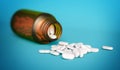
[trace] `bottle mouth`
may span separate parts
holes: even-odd
[[[60,38],[62,32],[62,28],[60,24],[55,20],[57,19],[52,18],[47,16],[47,17],[43,15],[38,17],[37,18],[34,22],[33,27],[33,32],[32,30],[34,39],[41,43],[41,42],[45,43],[49,43],[50,42],[58,39],[59,38]]]

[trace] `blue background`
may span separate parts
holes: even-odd
[[[120,1],[118,0],[10,0],[1,0],[0,3],[0,70],[120,70]],[[63,33],[60,39],[54,42],[45,45],[32,42],[19,37],[11,30],[10,23],[12,15],[18,10],[23,8],[26,9],[31,9],[33,10],[45,12],[53,14],[56,18],[61,24],[63,28]],[[60,56],[53,56],[49,54],[39,54],[38,51],[40,49],[50,49],[51,44],[56,44],[60,41],[66,41],[70,43],[77,42],[83,42],[84,44],[88,44],[98,48],[100,49],[100,52],[87,54],[84,58],[77,58],[73,60],[65,60]],[[112,51],[102,50],[101,46],[106,45],[111,46],[115,49]]]

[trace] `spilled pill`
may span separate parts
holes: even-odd
[[[99,49],[97,48],[91,48],[91,52],[99,52]]]
[[[50,53],[50,50],[39,50],[39,53]]]
[[[79,57],[80,55],[80,58],[83,58],[84,54],[82,53],[80,53]]]
[[[65,42],[61,41],[60,40],[59,45],[68,45],[68,42]]]
[[[70,60],[80,57],[81,58],[83,58],[85,54],[86,55],[88,53],[94,53],[99,52],[99,49],[98,48],[94,48],[90,45],[86,45],[82,43],[73,43],[69,44],[68,42],[60,41],[57,45],[53,45],[51,46],[51,50],[39,50],[39,53],[43,53],[47,54],[45,53],[51,54],[56,56],[61,55],[63,59]],[[102,48],[106,50],[113,50],[113,47],[107,46],[103,46]]]
[[[57,56],[59,55],[59,53],[55,51],[50,51],[50,54]]]
[[[65,52],[62,54],[62,58],[66,59],[71,60],[75,58],[74,54],[71,52]]]
[[[56,50],[60,48],[56,46],[58,45],[52,45],[51,48],[51,50]]]
[[[113,50],[113,47],[107,46],[103,46],[102,48],[106,50]]]
[[[76,58],[77,57],[80,55],[80,54],[78,49],[76,47],[74,50],[73,48],[73,52]]]

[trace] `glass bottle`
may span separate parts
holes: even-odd
[[[62,33],[62,27],[59,22],[55,19],[55,17],[50,14],[42,12],[32,11],[33,10],[20,9],[22,10],[18,10],[13,16],[11,20],[11,27],[14,32],[21,37],[34,41],[45,44],[49,43],[58,39],[59,39]]]

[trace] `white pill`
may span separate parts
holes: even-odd
[[[62,51],[66,52],[72,52],[72,50],[68,48],[67,48]]]
[[[48,36],[52,39],[56,39],[58,37],[55,35],[50,35]]]
[[[83,58],[84,54],[80,53],[80,58]]]
[[[81,59],[84,55],[85,54],[87,54],[87,50],[84,49],[80,49],[79,52],[80,55],[79,55]]]
[[[59,53],[55,51],[50,51],[50,54],[57,56],[59,55]]]
[[[77,44],[76,44],[72,47],[76,48],[80,48],[81,47]]]
[[[39,53],[50,53],[50,50],[39,50]]]
[[[89,45],[84,45],[84,47],[81,47],[87,50],[87,52],[91,52],[91,46]]]
[[[85,55],[89,50],[89,48],[84,45],[81,45],[80,49],[79,47],[80,51],[82,51]]]
[[[58,45],[59,49],[62,50],[66,49],[66,46],[64,46]]]
[[[68,45],[68,42],[65,42],[61,41],[60,40],[59,45]]]
[[[83,48],[80,48],[79,51],[80,54],[87,54],[87,50]]]
[[[91,52],[99,52],[99,49],[97,48],[91,48]]]
[[[85,49],[88,48],[84,45],[81,45],[80,49],[81,48]]]
[[[82,48],[80,47],[84,44],[82,43],[77,43],[75,44],[76,48]]]
[[[51,48],[51,50],[56,50],[60,48],[56,45],[52,45]]]
[[[79,56],[81,59],[84,55],[84,54],[80,48],[79,52]]]
[[[107,46],[103,46],[102,48],[106,50],[113,50],[113,47]]]
[[[72,47],[77,48],[81,48],[81,45],[77,43]]]
[[[54,35],[54,29],[52,30],[50,30],[50,35]]]
[[[73,48],[73,52],[76,58],[77,57],[80,55],[80,54],[78,49],[76,47],[74,50]]]
[[[48,29],[48,35],[53,35],[55,33],[55,29],[54,25],[50,25],[50,27]]]
[[[59,50],[55,50],[59,53],[63,53],[65,51],[61,50],[57,49]]]
[[[69,49],[73,50],[75,48],[71,45],[67,45],[66,47]]]
[[[75,58],[74,54],[69,52],[65,52],[62,54],[62,58],[66,59],[71,60]]]

